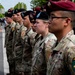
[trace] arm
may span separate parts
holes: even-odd
[[[49,58],[52,52],[52,48],[55,46],[56,40],[54,39],[49,39],[49,40],[45,42],[45,50],[46,60],[48,61]]]
[[[68,48],[68,50],[66,50],[65,55],[65,60],[67,61],[64,61],[68,64],[65,65],[67,65],[67,69],[69,69],[71,75],[75,75],[75,46]]]

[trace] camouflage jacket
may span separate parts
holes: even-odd
[[[5,34],[5,43],[7,56],[8,62],[10,61],[8,60],[12,60],[13,56],[13,52],[12,45],[13,35],[15,24],[15,22],[12,22],[11,24],[6,27]]]
[[[30,40],[32,48],[32,50],[34,46],[37,39],[38,37],[39,39],[39,34],[38,34],[35,32],[31,35]]]
[[[15,27],[15,29],[13,39],[13,47],[14,53],[13,51],[14,57],[16,60],[19,59],[17,60],[22,59],[23,48],[22,43],[22,39],[23,39],[25,35],[26,29],[22,24],[21,26],[18,22]]]
[[[51,49],[55,44],[56,40],[56,37],[52,34],[50,33],[47,35],[42,39],[40,38],[43,36],[40,36],[34,47],[32,54],[32,64],[31,71],[31,75],[46,75],[46,65],[47,67],[46,63],[48,59],[47,57],[47,53],[51,54],[50,53],[52,52]]]
[[[74,31],[70,31],[66,36],[61,39],[61,40],[57,45],[57,46],[53,48],[53,51],[49,59],[47,67],[47,75],[75,75],[75,36],[73,32]]]
[[[9,46],[7,45],[9,44],[10,45],[11,40],[12,42],[13,37],[13,33],[15,25],[15,22],[12,22],[12,23],[6,26],[5,29],[5,45]],[[11,45],[12,45],[12,44],[11,43]]]
[[[28,72],[29,73],[31,69],[31,65],[32,53],[31,55],[32,51],[32,46],[31,39],[30,39],[32,34],[34,33],[32,29],[33,28],[31,28],[27,30],[26,33],[26,34],[23,41],[23,58],[22,63],[24,72]]]
[[[13,49],[14,51],[13,52],[15,64],[15,71],[17,72],[21,72],[21,69],[20,69],[22,66],[22,62],[23,48],[22,41],[24,38],[26,31],[26,27],[23,26],[25,25],[21,25],[18,23],[16,23],[14,34],[13,41]]]

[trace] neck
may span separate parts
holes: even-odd
[[[48,29],[47,31],[46,31],[41,34],[44,38],[49,32]]]
[[[11,22],[9,22],[10,25],[13,21],[12,19]]]
[[[17,22],[21,25],[24,23],[21,21]]]
[[[27,29],[30,29],[32,25],[31,22],[27,27]]]
[[[58,42],[69,33],[72,29],[68,29],[54,33],[57,38]]]

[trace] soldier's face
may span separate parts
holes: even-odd
[[[62,18],[61,13],[61,11],[53,11],[55,12],[51,12],[49,22],[49,31],[53,33],[60,33],[58,32],[63,31],[65,26],[66,20],[65,19],[67,18]]]
[[[13,14],[12,19],[15,21],[17,21],[17,15],[15,14]]]
[[[20,12],[16,14],[17,16],[17,22],[21,21],[22,20],[21,13]]]
[[[11,18],[10,17],[6,17],[5,19],[8,24],[11,22]]]
[[[23,19],[23,22],[24,26],[28,27],[29,23],[30,23],[29,16],[25,16]]]
[[[39,19],[36,19],[36,21],[34,25],[35,31],[39,34],[41,34],[45,32],[47,26],[45,22],[44,24],[44,21]]]

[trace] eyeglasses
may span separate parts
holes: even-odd
[[[62,18],[62,19],[69,18],[67,17],[59,17],[55,16],[51,16],[50,15],[49,20],[53,20],[55,18],[59,19]]]

